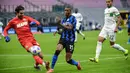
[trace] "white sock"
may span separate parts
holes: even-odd
[[[123,47],[118,44],[114,44],[113,46],[112,44],[112,47],[123,52],[127,51],[123,48]]]
[[[46,65],[44,61],[42,64],[45,68]]]
[[[77,30],[75,33],[75,43],[77,40]]]
[[[102,50],[102,42],[99,42],[98,40],[96,50],[96,54],[95,58],[99,58],[101,50]]]
[[[86,37],[85,36],[80,30],[79,32],[82,37]]]

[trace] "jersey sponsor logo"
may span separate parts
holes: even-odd
[[[28,25],[28,22],[24,22],[17,24],[17,28],[18,28]]]
[[[71,25],[71,23],[70,22],[67,22],[63,23],[63,25]]]
[[[69,18],[68,17],[67,22],[69,22]]]

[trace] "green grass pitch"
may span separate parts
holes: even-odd
[[[88,59],[95,56],[95,52],[97,40],[99,32],[100,31],[86,31],[82,33],[85,33],[86,37],[86,38],[84,41],[80,35],[78,35],[78,41],[79,42],[75,43],[75,50],[73,54],[73,59],[74,59],[81,62],[82,70],[80,71],[77,70],[75,66],[70,65],[65,62],[65,50],[63,50],[59,56],[58,60],[55,67],[54,73],[130,73],[130,58],[127,59],[129,60],[125,60],[124,57],[123,53],[114,49],[110,47],[109,42],[109,40],[106,40],[103,44],[103,48],[100,56],[99,63],[95,63],[88,61]],[[34,62],[34,61],[31,54],[26,52],[26,51],[20,44],[17,39],[17,36],[15,35],[10,35],[11,39],[12,40],[8,43],[5,42],[4,39],[0,40],[0,73],[46,73],[46,69],[43,67],[42,66],[42,71],[38,71],[33,68]],[[53,34],[51,33],[45,33],[43,34],[36,34],[34,35],[36,39],[40,44],[42,51],[44,55],[44,60],[51,61],[53,54],[56,48],[57,43],[59,38],[59,35],[53,36]],[[122,46],[130,51],[130,45],[126,44],[128,38],[127,34],[127,30],[126,29],[122,32],[124,33],[117,34],[117,38],[116,43],[120,44]]]

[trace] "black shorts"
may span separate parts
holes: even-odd
[[[130,33],[130,28],[128,28],[128,33]]]
[[[58,44],[62,44],[63,45],[63,49],[64,47],[67,53],[68,52],[73,53],[74,49],[74,42],[67,41],[63,39],[60,39],[58,43]]]

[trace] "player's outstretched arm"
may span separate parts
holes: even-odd
[[[27,16],[28,20],[29,20],[29,24],[36,25],[34,24],[39,25],[40,25],[40,22],[36,20],[31,17]]]
[[[59,25],[66,29],[70,29],[69,30],[73,29],[73,25],[72,24],[64,25],[61,24]]]
[[[5,41],[8,42],[10,41],[10,37],[8,35],[8,31],[11,27],[12,29],[11,22],[9,22],[5,28],[4,31],[3,35],[4,34]]]

